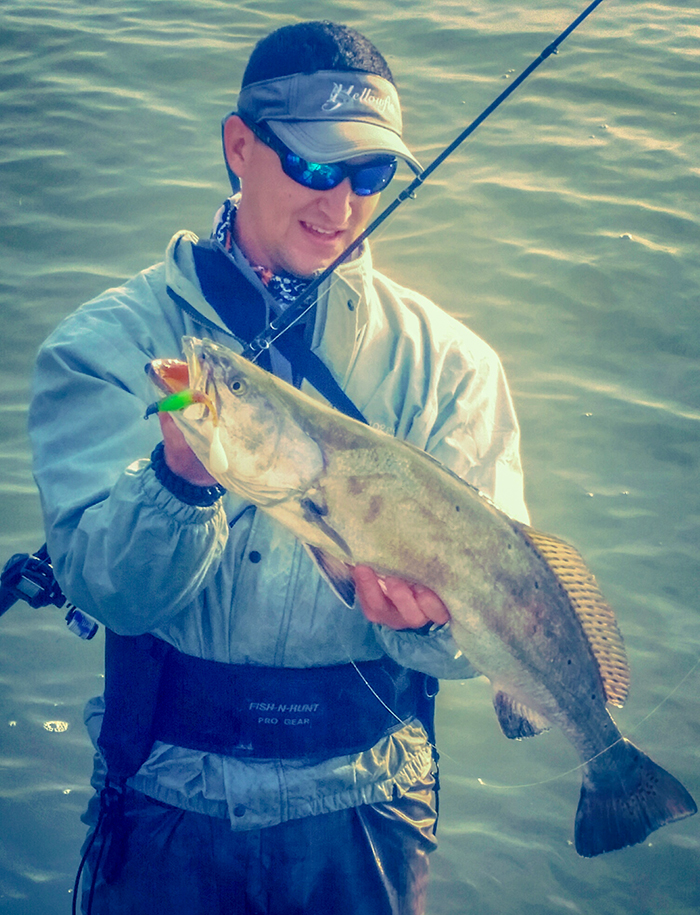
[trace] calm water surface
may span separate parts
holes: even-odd
[[[632,666],[633,688],[627,707],[615,715],[622,728],[700,798],[700,625],[698,603],[700,412],[700,186],[700,15],[694,3],[608,0],[384,229],[374,243],[375,259],[394,277],[429,295],[495,345],[507,368],[522,426],[528,500],[535,525],[573,541],[583,551],[618,614]],[[29,375],[37,346],[63,316],[94,295],[159,259],[173,231],[185,227],[205,236],[227,186],[219,150],[219,120],[235,103],[235,89],[251,44],[272,28],[291,21],[289,4],[267,0],[231,4],[217,0],[112,0],[94,4],[69,0],[5,0],[0,7],[0,164],[2,348],[0,414],[0,560],[44,542],[25,429]],[[439,706],[443,791],[440,849],[433,859],[430,915],[526,915],[530,913],[689,915],[700,910],[700,817],[666,828],[639,847],[592,860],[578,859],[570,842],[580,779],[571,747],[556,732],[515,744],[500,736],[485,681],[444,685]],[[0,621],[0,911],[13,915],[56,915],[67,912],[83,829],[78,818],[87,801],[91,751],[82,728],[82,705],[101,688],[101,642],[84,644],[67,632],[59,612],[17,606]],[[407,140],[426,164],[584,7],[571,0],[508,3],[501,0],[389,0],[379,3],[296,0],[295,17],[344,20],[366,32],[387,55],[403,94]]]

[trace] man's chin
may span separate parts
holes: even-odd
[[[335,257],[329,257],[322,258],[302,258],[290,260],[284,268],[286,272],[293,274],[298,277],[306,279],[312,279],[333,262]]]

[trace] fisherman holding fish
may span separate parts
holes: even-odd
[[[36,368],[30,428],[50,554],[58,580],[68,599],[107,627],[105,697],[89,702],[85,721],[97,749],[83,895],[85,913],[317,913],[382,915],[424,912],[429,853],[436,847],[436,774],[432,714],[438,678],[467,678],[477,674],[452,638],[445,605],[433,590],[397,577],[380,578],[366,565],[349,571],[350,605],[333,585],[334,575],[283,526],[255,506],[260,497],[275,501],[274,479],[255,498],[227,492],[199,461],[170,416],[159,412],[160,424],[142,421],[154,389],[143,367],[154,360],[182,359],[182,337],[207,338],[238,352],[364,230],[397,167],[421,170],[402,138],[401,107],[392,75],[379,51],[357,31],[336,24],[312,22],[281,28],[258,43],[248,62],[236,108],[223,122],[224,151],[234,193],[217,212],[211,237],[204,242],[185,230],[174,235],[162,262],[90,302],[64,321],[41,348]],[[527,523],[516,418],[502,367],[490,347],[430,301],[374,270],[367,243],[322,286],[310,311],[260,358],[261,366],[319,399],[349,399],[370,424],[423,450],[484,493],[511,518]],[[310,494],[305,509],[322,526],[324,505]],[[294,446],[280,439],[277,454]],[[382,511],[376,499],[366,511]]]

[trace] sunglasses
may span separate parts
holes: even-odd
[[[283,171],[286,175],[299,184],[310,189],[324,191],[337,187],[345,178],[349,178],[353,192],[359,196],[370,196],[381,192],[392,180],[397,168],[397,158],[392,156],[379,156],[364,164],[353,165],[347,162],[323,163],[309,162],[294,153],[271,132],[264,129],[258,124],[250,122],[246,119],[245,123],[258,139],[275,152],[279,157]]]

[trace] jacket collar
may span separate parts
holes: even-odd
[[[348,263],[341,265],[319,290],[316,319],[312,347],[329,366],[341,383],[349,367],[356,344],[370,316],[369,311],[374,297],[370,294],[373,273],[370,247],[365,242],[358,256]],[[165,252],[165,272],[167,285],[189,304],[194,319],[198,318],[206,325],[230,336],[230,332],[214,309],[205,298],[197,275],[192,248],[199,242],[198,235],[183,229],[173,236]],[[264,299],[269,308],[268,321],[278,306],[235,243],[227,254]]]

